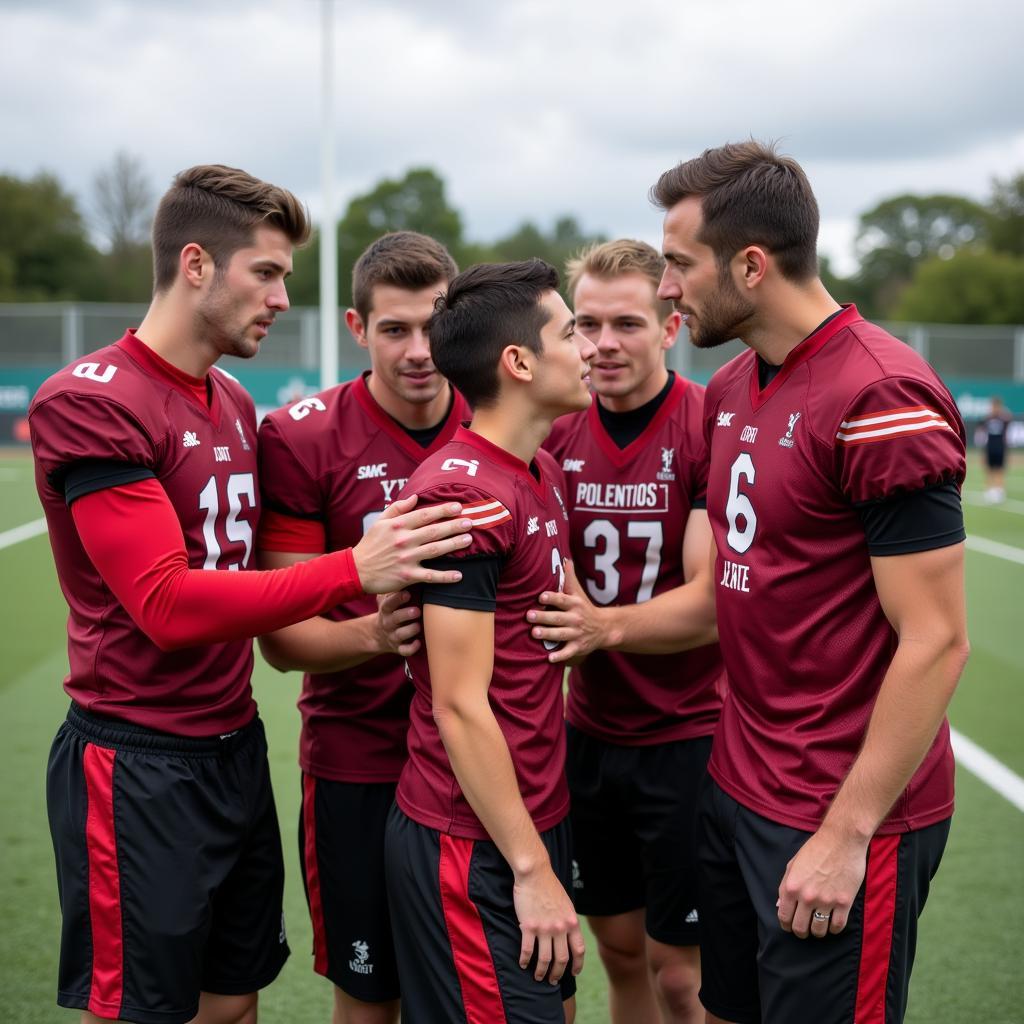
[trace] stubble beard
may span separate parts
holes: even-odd
[[[727,273],[720,273],[718,287],[708,299],[701,315],[697,317],[698,321],[696,329],[690,331],[690,341],[693,346],[700,349],[709,349],[718,347],[742,336],[743,327],[753,316],[756,311],[754,304],[744,299]]]

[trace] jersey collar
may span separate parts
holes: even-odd
[[[353,395],[368,417],[386,433],[388,437],[417,462],[438,450],[449,441],[460,419],[465,412],[460,394],[452,387],[452,400],[442,429],[427,448],[420,446],[378,403],[367,386],[367,374],[362,374],[352,382]]]
[[[853,324],[862,320],[854,304],[844,304],[842,311],[832,317],[789,352],[780,370],[762,391],[759,387],[757,359],[752,360],[749,384],[749,396],[752,409],[757,410],[767,402],[783,385],[795,369],[807,362],[823,348],[833,337]]]
[[[635,460],[641,451],[645,450],[651,438],[678,406],[690,382],[676,372],[672,386],[639,436],[623,448],[619,448],[609,434],[599,414],[598,405],[599,398],[596,394],[587,412],[590,429],[604,455],[617,467],[621,467]]]
[[[221,405],[215,375],[199,378],[187,374],[162,358],[138,338],[134,329],[128,329],[117,345],[149,375],[159,378],[199,408],[216,426],[219,422]],[[210,398],[209,404],[205,401],[208,385]]]
[[[534,464],[538,472],[538,476],[534,476],[529,465],[514,455],[464,426],[459,426],[451,440],[477,449],[492,463],[496,464],[524,478],[538,495],[543,496],[545,484],[544,473],[538,460]]]

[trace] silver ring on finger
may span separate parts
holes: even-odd
[[[812,915],[815,920],[820,921],[828,921],[831,912],[824,912],[817,910],[814,910]]]

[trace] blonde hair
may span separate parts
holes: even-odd
[[[621,239],[607,242],[592,244],[566,263],[567,290],[570,297],[574,296],[577,286],[586,273],[601,280],[608,280],[632,273],[640,274],[650,281],[656,295],[665,266],[664,258],[651,246],[641,241],[629,239]],[[673,305],[670,301],[655,298],[653,304],[662,323],[673,311]]]

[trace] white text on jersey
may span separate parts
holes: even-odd
[[[385,476],[387,472],[387,462],[364,465],[359,466],[357,472],[357,480],[376,479]]]
[[[581,459],[565,458],[562,468],[563,472],[582,472],[585,464],[585,460]]]
[[[215,462],[230,462],[231,460],[229,446],[214,446],[214,454]]]
[[[727,588],[749,593],[749,566],[740,565],[727,560],[723,560],[723,573],[720,585]]]
[[[454,471],[462,468],[471,476],[475,476],[479,466],[479,461],[475,459],[471,460],[466,460],[454,458],[447,458],[441,465],[441,471]]]
[[[728,427],[732,425],[732,421],[735,414],[734,412],[723,412],[719,411],[717,419],[717,426],[724,427]]]

